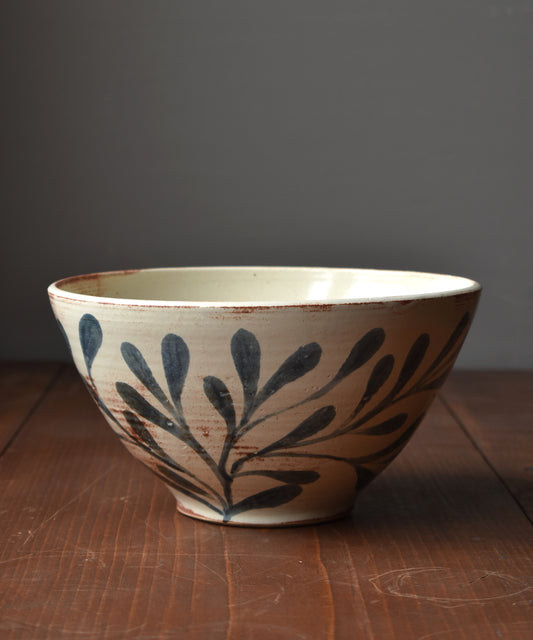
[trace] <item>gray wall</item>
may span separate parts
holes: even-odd
[[[533,131],[533,2],[529,0],[264,0],[72,1],[3,0],[0,7],[2,176],[1,201],[2,228],[1,289],[6,302],[0,315],[1,357],[7,359],[68,358],[48,306],[45,287],[59,277],[92,271],[149,266],[229,264],[321,265],[411,269],[461,274],[480,280],[485,288],[478,315],[458,365],[465,367],[533,367],[532,203]]]

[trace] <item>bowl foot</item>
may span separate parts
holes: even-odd
[[[179,513],[188,517],[210,523],[229,527],[254,528],[280,528],[312,525],[342,519],[351,513],[353,506],[332,514],[312,516],[314,514],[298,514],[291,517],[291,513],[285,513],[281,516],[271,515],[267,517],[255,516],[251,515],[245,520],[226,520],[221,517],[212,517],[204,513],[200,513],[183,504],[182,500],[177,500],[177,509]]]

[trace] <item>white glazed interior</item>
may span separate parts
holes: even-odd
[[[249,306],[323,303],[370,302],[404,299],[432,298],[479,290],[479,284],[464,277],[416,272],[356,269],[285,267],[194,267],[112,272],[67,278],[50,285],[49,291],[52,295],[81,300],[94,299],[144,305],[163,305],[224,306],[228,305]]]

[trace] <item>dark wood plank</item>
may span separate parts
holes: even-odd
[[[4,640],[120,639],[225,640],[408,639],[529,640],[533,621],[531,525],[518,506],[440,401],[406,450],[360,498],[352,516],[334,523],[291,529],[239,529],[198,522],[175,513],[173,500],[162,484],[124,450],[89,399],[77,376],[68,368],[1,459],[0,478],[3,494],[0,539],[0,636]]]
[[[530,524],[510,498],[505,489],[463,437],[441,403],[437,402],[428,418],[405,451],[359,500],[352,522],[344,522],[320,530],[323,563],[329,567],[339,550],[332,533],[337,529],[339,538],[344,541],[346,556],[345,580],[331,579],[335,603],[339,608],[338,623],[340,637],[349,637],[349,628],[358,611],[365,611],[368,638],[505,638],[518,639],[530,637],[533,623],[532,600],[532,533]],[[346,594],[345,584],[351,587],[350,595]],[[352,602],[352,616],[346,615]]]
[[[523,372],[480,372],[456,371],[449,379],[443,391],[443,397],[450,409],[479,448],[483,455],[505,483],[533,522],[533,371]]]
[[[62,366],[56,363],[0,363],[0,456],[14,435],[31,411],[39,401]]]

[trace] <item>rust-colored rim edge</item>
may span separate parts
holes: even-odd
[[[237,311],[258,310],[279,307],[325,310],[329,307],[344,305],[380,305],[388,303],[398,303],[405,304],[419,300],[426,300],[480,294],[482,287],[478,282],[462,276],[418,271],[322,267],[283,267],[259,266],[233,267],[229,266],[211,267],[188,267],[133,269],[98,272],[68,277],[56,281],[48,287],[48,293],[51,299],[60,299],[75,302],[83,302],[100,305],[130,306],[149,308],[157,307],[166,308],[206,308],[229,309]],[[308,272],[340,272],[384,275],[389,274],[397,276],[402,275],[410,277],[457,280],[457,288],[397,295],[332,299],[286,300],[271,300],[221,301],[213,300],[203,301],[142,299],[110,297],[65,291],[62,287],[73,283],[90,281],[112,276],[125,276],[145,272],[153,273],[174,271],[178,273],[213,271],[212,273],[258,271],[266,271]]]

